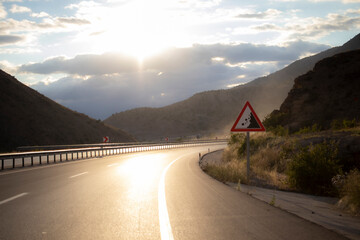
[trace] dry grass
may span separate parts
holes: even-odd
[[[331,167],[329,161],[332,160],[340,164],[334,167],[336,171],[330,172],[326,177],[326,180],[341,171],[340,167],[347,163],[344,155],[338,157],[332,156],[329,148],[324,147],[328,145],[326,139],[331,139],[331,141],[342,140],[343,152],[347,153],[345,150],[349,143],[357,142],[353,135],[357,133],[358,129],[354,128],[349,132],[324,131],[309,134],[295,135],[283,137],[276,136],[270,133],[261,133],[251,134],[250,139],[250,184],[258,186],[275,188],[285,190],[291,190],[309,192],[315,191],[304,191],[304,188],[320,187],[326,189],[323,191],[317,191],[317,194],[333,195],[337,194],[336,190],[327,183],[320,182],[312,185],[314,177],[321,180],[325,179],[321,173]],[[217,165],[208,165],[205,170],[207,172],[215,178],[223,182],[245,183],[247,178],[246,171],[246,142],[244,134],[231,137],[228,147],[224,150],[221,163]],[[294,176],[290,173],[294,172],[294,165],[298,159],[302,160],[305,156],[309,158],[309,168],[300,169],[301,176],[305,176],[305,180],[310,178],[310,182],[301,187],[293,184]],[[353,183],[349,184],[347,194],[343,194],[343,203],[350,203],[352,209],[358,209],[357,204],[360,193],[350,187],[355,186],[359,192],[360,187],[359,179],[354,177],[348,180]],[[346,166],[350,169],[355,168],[355,164],[351,162]],[[324,167],[315,167],[324,162],[322,158],[326,159]],[[344,141],[344,136],[352,137],[349,141]],[[327,157],[330,153],[332,158]],[[298,181],[300,179],[295,176]],[[320,150],[314,151],[319,148]]]
[[[209,164],[205,166],[203,168],[205,172],[209,174],[209,175],[222,182],[231,182],[236,183],[240,181],[242,183],[246,183],[246,163],[247,162],[234,160],[229,162],[224,162],[221,164]]]
[[[353,213],[357,215],[360,215],[360,171],[356,169],[354,169],[346,176],[342,185],[340,188],[340,193],[342,197],[338,204],[341,207],[348,210]]]
[[[287,177],[284,173],[286,169],[286,161],[281,157],[281,153],[280,149],[267,147],[260,150],[256,153],[250,158],[251,163],[250,167],[254,178],[258,179],[264,185],[275,187],[279,189],[289,189],[288,184]]]
[[[257,133],[250,136],[251,140],[250,153],[251,151],[250,162],[251,182],[257,185],[268,186],[275,187],[279,189],[288,189],[287,178],[284,172],[286,168],[286,162],[281,155],[281,150],[277,147],[282,138],[277,137],[270,133]],[[224,151],[222,157],[222,164],[208,164],[204,169],[208,174],[223,182],[231,182],[236,183],[240,180],[243,183],[247,183],[246,166],[246,154],[244,154],[245,137],[238,137],[238,142],[233,141]]]

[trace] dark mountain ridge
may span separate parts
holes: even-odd
[[[301,128],[311,126],[315,124],[324,129],[329,129],[334,121],[344,122],[342,120],[360,120],[360,50],[356,50],[338,54],[322,60],[317,63],[313,70],[295,79],[294,84],[285,101],[281,104],[280,109],[273,111],[267,121],[273,125],[279,125],[289,129],[291,133],[297,131]]]
[[[51,100],[34,90],[26,86],[10,75],[5,72],[0,70],[0,147],[0,151],[12,151],[21,146],[50,145],[75,144],[100,143],[103,136],[109,136],[111,140],[121,142],[132,142],[136,140],[127,133],[106,125],[99,121],[94,120],[83,114],[72,111]]]
[[[259,118],[263,118],[274,110],[279,108],[293,85],[295,78],[311,70],[318,61],[327,57],[343,52],[360,49],[360,33],[342,46],[332,48],[315,55],[298,60],[282,69],[265,77],[258,78],[246,84],[225,90],[217,90],[204,92],[196,94],[188,99],[171,105],[160,108],[138,108],[114,114],[103,121],[106,123],[130,133],[140,140],[149,140],[158,139],[164,137],[176,137],[194,135],[207,135],[228,134],[231,127],[245,102],[250,101]]]

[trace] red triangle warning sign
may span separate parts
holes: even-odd
[[[260,131],[266,131],[265,128],[259,119],[249,102],[247,101],[241,112],[235,122],[232,128],[231,127],[231,132],[241,132]]]

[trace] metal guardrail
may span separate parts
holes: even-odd
[[[20,167],[32,166],[36,164],[38,165],[69,161],[107,156],[130,153],[147,151],[168,149],[203,145],[223,143],[228,142],[225,140],[210,140],[205,141],[201,141],[177,143],[158,143],[136,144],[131,145],[115,144],[107,145],[103,144],[91,147],[85,147],[65,149],[56,150],[40,151],[16,153],[0,154],[1,170]]]

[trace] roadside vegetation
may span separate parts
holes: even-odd
[[[290,134],[288,130],[280,126],[266,126],[268,131],[264,133],[252,133],[250,139],[250,182],[247,182],[246,169],[246,141],[245,134],[232,134],[227,147],[224,151],[220,164],[208,164],[203,167],[204,171],[215,178],[223,182],[242,183],[258,186],[325,196],[340,197],[339,206],[356,214],[360,214],[360,128],[359,123],[354,120],[337,120],[332,123],[332,129],[323,130],[321,126],[316,124],[301,129],[296,132]]]

